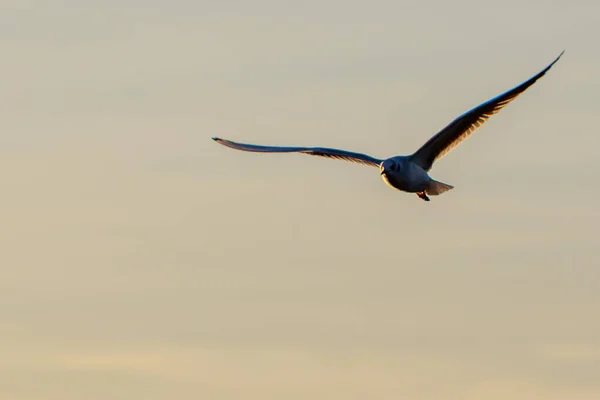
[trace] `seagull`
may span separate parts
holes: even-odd
[[[275,153],[300,153],[334,159],[344,160],[378,168],[385,183],[393,188],[403,192],[414,193],[424,201],[430,201],[429,196],[436,196],[454,188],[451,185],[434,180],[428,174],[435,161],[439,160],[467,138],[493,115],[497,113],[532,85],[548,71],[564,54],[564,49],[556,59],[539,73],[512,89],[480,105],[461,115],[432,137],[421,147],[411,155],[394,156],[386,159],[380,159],[364,154],[332,148],[318,147],[287,147],[258,145],[241,143],[215,137],[211,138],[222,145],[235,149],[250,152]]]

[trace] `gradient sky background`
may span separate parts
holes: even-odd
[[[600,211],[598,107],[600,103],[600,2],[588,1],[553,2],[409,1],[215,1],[127,0],[83,1],[2,0],[0,4],[1,67],[0,199],[0,398],[9,400],[152,399],[490,399],[600,399]],[[542,79],[433,168],[432,176],[456,188],[428,203],[385,186],[375,168],[300,155],[261,155],[232,151],[209,140],[213,136],[263,144],[332,146],[383,157],[410,153],[459,114],[531,77],[566,49],[564,57]]]

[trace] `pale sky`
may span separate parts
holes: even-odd
[[[86,1],[0,0],[1,102],[0,179],[3,187],[0,212],[0,400],[151,399],[270,400],[331,399],[592,400],[600,399],[600,209],[598,108],[600,104],[600,1],[382,1],[216,1],[128,0]],[[411,153],[459,114],[524,81],[548,65],[565,48],[565,54],[549,73],[432,168],[431,176],[456,188],[427,202],[385,186],[376,168],[301,155],[263,155],[233,151],[211,141],[212,136],[262,144],[336,147],[382,157]]]

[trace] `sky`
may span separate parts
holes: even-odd
[[[570,2],[392,1],[280,1],[0,0],[0,34],[2,85],[0,92],[0,204],[0,398],[9,400],[154,399],[268,400],[273,399],[533,399],[600,399],[600,290],[598,148],[600,2],[574,0]],[[337,147],[381,157],[410,154],[459,114],[524,81],[548,65],[565,48],[565,55],[545,76],[433,167],[431,176],[456,188],[427,202],[384,185],[378,170],[357,164],[300,155],[263,155],[233,151],[210,140],[214,136],[258,144]]]

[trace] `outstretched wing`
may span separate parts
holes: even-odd
[[[239,143],[219,138],[212,138],[217,142],[228,147],[239,150],[252,152],[275,153],[300,153],[329,158],[355,162],[370,166],[378,167],[384,161],[364,154],[351,152],[337,149],[316,147],[292,147],[264,146]]]
[[[429,170],[434,162],[440,159],[472,134],[475,130],[481,126],[493,115],[497,113],[518,96],[531,86],[549,70],[560,58],[564,51],[549,65],[536,75],[518,86],[490,100],[467,112],[457,118],[429,140],[416,152],[412,155],[412,159],[425,170]]]

